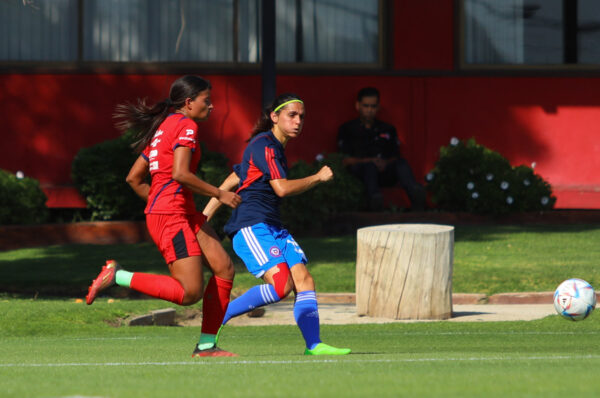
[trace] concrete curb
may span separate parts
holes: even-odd
[[[488,296],[484,294],[472,293],[455,293],[451,296],[453,305],[493,304],[553,304],[553,292],[521,292],[519,293],[501,293]],[[320,304],[356,304],[356,297],[355,293],[317,293],[317,299]],[[600,291],[597,294],[598,301],[600,302]],[[288,299],[293,301],[293,298]]]

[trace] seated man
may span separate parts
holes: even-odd
[[[400,156],[399,143],[395,127],[376,119],[376,115],[379,108],[379,91],[375,88],[367,87],[360,90],[357,97],[356,108],[359,117],[341,125],[338,132],[338,151],[346,155],[344,162],[349,171],[363,182],[366,188],[370,210],[381,210],[383,206],[383,197],[379,186],[392,186],[399,185],[406,191],[411,202],[411,209],[415,211],[422,211],[425,207],[425,189],[416,181],[408,162]]]

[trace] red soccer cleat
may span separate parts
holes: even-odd
[[[117,270],[122,269],[117,262],[113,260],[107,260],[106,265],[102,267],[100,274],[94,279],[92,283],[88,289],[88,293],[86,297],[86,304],[91,305],[99,292],[115,284],[115,275]]]
[[[237,357],[237,354],[226,351],[214,346],[212,348],[200,350],[197,344],[192,354],[192,357]]]

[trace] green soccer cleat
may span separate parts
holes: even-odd
[[[328,345],[324,343],[318,343],[312,350],[307,348],[304,353],[304,355],[346,355],[351,353],[351,349],[347,348],[338,348]]]

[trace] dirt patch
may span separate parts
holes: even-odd
[[[453,317],[445,321],[452,322],[515,321],[540,319],[556,313],[552,304],[525,304],[519,305],[511,304],[503,305],[481,304],[471,304],[467,305],[453,305]],[[356,312],[356,306],[352,304],[337,303],[335,304],[319,304],[319,315],[321,324],[341,325],[345,324],[394,323],[426,322],[430,320],[397,320],[385,318],[375,318],[364,316],[358,316]],[[295,325],[292,302],[280,302],[265,307],[263,316],[253,316],[244,315],[231,319],[227,325],[236,326]],[[196,314],[177,321],[179,326],[201,326],[202,318],[200,310],[196,310]]]

